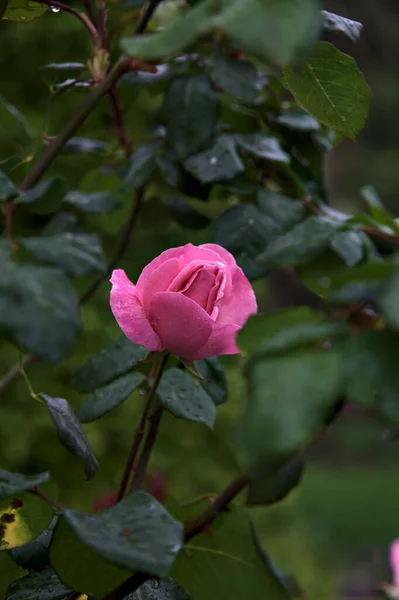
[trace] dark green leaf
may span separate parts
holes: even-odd
[[[330,32],[337,32],[344,33],[352,42],[356,42],[359,40],[360,36],[363,26],[361,23],[324,10],[322,11],[323,23],[323,29]]]
[[[383,315],[390,324],[397,329],[399,326],[399,274],[396,272],[394,276],[388,281],[379,300],[379,304]]]
[[[215,405],[210,396],[206,393],[201,385],[197,382],[187,373],[178,369],[169,369],[163,375],[157,390],[157,394],[162,405],[175,416],[186,420],[206,423],[209,427],[213,427],[216,415]]]
[[[1,575],[0,582],[0,598],[5,598],[7,587],[12,583],[18,579],[26,575],[26,571],[17,566],[12,560],[8,552],[0,552],[0,571]]]
[[[130,159],[128,171],[123,183],[123,186],[126,191],[133,191],[139,189],[148,183],[155,169],[157,149],[159,145],[159,141],[153,141],[142,145],[134,152]]]
[[[37,537],[31,541],[21,546],[14,548],[9,551],[10,555],[16,564],[29,571],[42,569],[49,564],[49,550],[55,527],[58,521],[59,517],[55,516],[48,527]]]
[[[102,246],[99,237],[94,234],[74,233],[67,232],[67,233],[54,235],[19,239],[20,244],[38,261],[59,267],[73,275],[82,276],[94,271],[104,272],[106,267],[103,258]]]
[[[325,276],[324,286],[325,294],[331,301],[345,303],[354,302],[360,300],[375,300],[381,292],[388,279],[395,269],[395,265],[388,263],[367,263],[358,265],[350,269],[343,269]]]
[[[177,521],[151,496],[143,492],[136,492],[126,497],[116,505],[95,515],[82,513],[76,510],[65,510],[61,519],[65,519],[77,538],[90,547],[98,554],[114,565],[132,570],[142,571],[158,576],[166,576],[183,544],[183,524]]]
[[[196,368],[203,378],[200,381],[201,386],[212,399],[216,406],[226,402],[228,398],[228,383],[221,363],[218,357],[211,357],[204,360],[195,361]]]
[[[349,400],[365,407],[374,409],[385,419],[395,425],[399,425],[399,372],[397,366],[397,350],[399,342],[399,337],[397,333],[386,330],[369,331],[350,338],[347,343],[345,358],[346,394]]]
[[[7,111],[18,123],[26,140],[26,137],[29,141],[32,139],[32,135],[29,124],[24,116],[14,105],[7,101],[4,97],[0,95],[0,103]],[[1,18],[1,1],[0,3],[0,20]],[[6,6],[7,4],[7,0],[4,0]]]
[[[68,191],[68,186],[66,180],[61,177],[54,177],[54,178],[38,183],[35,187],[20,193],[16,203],[32,205],[32,211],[38,214],[43,214],[54,213],[58,211]]]
[[[6,600],[62,600],[72,592],[62,584],[56,574],[50,566],[38,571],[35,571],[11,584],[7,589]]]
[[[249,506],[268,505],[278,502],[285,498],[299,483],[302,477],[304,467],[301,459],[297,457],[288,462],[276,471],[272,471],[260,469],[254,473],[248,491],[246,504]]]
[[[88,68],[84,63],[76,62],[65,62],[61,63],[49,63],[39,68],[42,70],[61,71],[75,71],[79,72]]]
[[[212,147],[205,151],[190,157],[184,163],[185,168],[192,174],[201,181],[207,183],[226,180],[230,180],[240,173],[244,171],[245,167],[236,151],[234,140],[226,136],[220,136]]]
[[[2,18],[7,6],[8,0],[0,0],[0,19]]]
[[[267,248],[259,257],[258,262],[266,268],[270,268],[276,266],[297,266],[307,263],[324,249],[326,248],[336,232],[337,226],[316,216],[310,216],[304,221],[294,227],[291,231],[279,236],[269,243]]]
[[[29,490],[40,485],[49,480],[50,474],[46,472],[37,475],[29,476],[16,473],[11,473],[0,468],[0,501],[4,500],[26,490]]]
[[[264,251],[267,246],[275,237],[279,233],[279,229],[272,219],[260,211],[256,206],[249,204],[242,204],[231,208],[227,211],[216,221],[214,235],[214,241],[228,250],[234,255],[239,265],[250,279],[254,279],[263,275],[264,271],[256,262],[257,257]]]
[[[59,212],[50,219],[42,230],[40,235],[49,236],[69,232],[75,233],[81,230],[78,217],[72,213],[63,212]]]
[[[262,315],[251,316],[243,329],[238,333],[237,342],[244,355],[250,355],[259,351],[262,355],[286,352],[299,346],[320,343],[327,338],[339,334],[346,329],[338,323],[332,323],[328,321],[324,313],[305,307],[298,307],[271,311]]]
[[[99,352],[90,357],[78,371],[74,374],[72,382],[74,387],[78,390],[83,393],[92,391],[102,386],[111,380],[125,373],[145,358],[148,353],[143,347],[132,343],[124,336],[109,344]]]
[[[261,132],[250,134],[236,134],[234,138],[238,145],[244,150],[252,155],[272,161],[277,162],[289,163],[290,159],[289,155],[283,151],[278,140],[276,138]]]
[[[397,234],[399,234],[399,227],[390,213],[383,205],[374,187],[370,185],[361,188],[361,194],[368,206],[371,215],[377,224],[383,226],[384,229],[388,228],[388,231],[392,231]]]
[[[63,148],[63,152],[74,153],[86,153],[99,152],[103,151],[107,148],[108,144],[102,141],[88,138],[80,137],[73,137],[65,144]]]
[[[20,193],[14,184],[4,172],[0,171],[0,200],[11,199],[11,200],[17,197]]]
[[[83,212],[95,214],[106,214],[120,207],[121,203],[115,200],[113,196],[110,192],[91,192],[71,191],[64,197],[64,202],[71,204]]]
[[[255,183],[244,176],[246,175],[239,175],[229,181],[221,182],[215,182],[215,186],[219,188],[230,192],[237,195],[250,195],[256,193],[260,187]]]
[[[183,160],[203,149],[211,140],[214,134],[218,118],[219,108],[219,101],[218,96],[207,76],[199,75],[177,77],[171,82],[166,92],[161,110],[162,119],[167,131],[167,140],[169,145],[178,157]]]
[[[180,554],[172,570],[172,575],[187,592],[192,600],[230,600],[234,599],[251,600],[289,600],[289,595],[274,573],[271,567],[267,567],[256,551],[251,534],[251,520],[243,507],[230,504],[229,511],[219,516],[212,524],[210,530],[196,536],[188,543]],[[185,508],[184,518],[193,518],[208,506],[208,500],[201,500]]]
[[[363,234],[358,232],[348,230],[350,231],[340,231],[335,234],[330,244],[330,246],[342,259],[350,268],[362,260],[364,255],[364,245]]]
[[[235,446],[242,466],[255,471],[260,468],[278,468],[304,449],[314,438],[321,429],[329,416],[342,390],[343,360],[338,350],[301,350],[291,354],[274,357],[260,357],[250,363],[247,369],[248,385],[248,405],[245,413],[237,425]]]
[[[260,74],[256,67],[250,62],[244,60],[240,61],[234,58],[226,56],[215,58],[209,75],[216,86],[233,95],[251,102],[255,101],[266,82],[266,78]]]
[[[294,63],[284,68],[284,79],[290,90],[299,104],[319,121],[331,128],[353,139],[363,126],[369,112],[370,98],[370,91],[353,58],[340,52],[333,46],[326,42],[318,42],[308,58]]]
[[[163,579],[153,579],[147,582],[136,591],[128,596],[125,600],[190,600],[184,590],[170,577]]]
[[[210,219],[196,210],[191,206],[180,196],[168,198],[168,202],[171,213],[175,220],[183,227],[190,229],[202,229],[208,226],[210,222]]]
[[[278,123],[290,129],[309,132],[316,131],[320,130],[320,125],[318,121],[305,111],[300,109],[293,109],[280,114],[276,121]]]
[[[285,231],[300,222],[304,216],[306,212],[305,208],[302,202],[279,193],[269,191],[265,189],[259,189],[257,196],[257,203],[262,212],[272,219],[275,224],[279,229],[279,233]]]
[[[80,330],[80,319],[78,299],[75,291],[63,273],[54,269],[26,264],[17,264],[8,259],[4,259],[0,254],[0,327],[11,333],[16,342],[27,350],[44,359],[55,361],[60,360],[68,351]]]
[[[77,538],[65,519],[60,519],[56,527],[50,549],[50,563],[65,586],[75,590],[80,590],[91,597],[100,598],[109,593],[131,575],[131,571],[117,567],[97,554],[88,546],[84,544]]]
[[[163,177],[166,183],[171,186],[178,188],[180,180],[182,176],[182,170],[178,160],[172,152],[166,150],[161,154],[156,157],[156,162],[157,166]]]
[[[58,398],[54,398],[41,393],[40,396],[45,402],[49,411],[61,443],[73,454],[77,456],[83,460],[85,464],[85,472],[88,479],[92,478],[99,465],[92,451],[84,431],[80,423],[74,414],[66,399]]]
[[[102,388],[97,389],[92,396],[85,400],[83,404],[79,406],[75,413],[80,422],[85,423],[95,421],[118,406],[132,394],[141,384],[145,378],[143,374],[139,372],[131,372],[115,380],[106,386]]]
[[[33,21],[41,16],[49,10],[48,6],[31,0],[9,0],[5,11],[2,17],[3,20],[7,20],[27,23]]]

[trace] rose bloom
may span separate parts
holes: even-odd
[[[135,286],[128,278],[123,270],[114,270],[111,279],[112,286],[110,302],[112,311],[122,331],[133,343],[140,344],[150,351],[168,351],[184,359],[197,360],[224,354],[234,354],[239,352],[235,339],[238,331],[243,327],[249,316],[256,313],[257,307],[255,296],[251,285],[231,254],[219,245],[205,244],[198,246],[188,244],[164,252],[145,267]]]

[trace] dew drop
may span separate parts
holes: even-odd
[[[248,223],[251,227],[254,223],[254,220],[255,219],[251,218],[248,220]]]
[[[215,157],[211,157],[210,162],[211,165],[216,165],[217,161],[217,158]]]
[[[60,8],[55,6],[50,6],[50,8],[51,12],[56,13],[60,12]]]

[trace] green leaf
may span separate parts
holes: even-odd
[[[118,406],[130,396],[141,384],[145,378],[143,374],[139,372],[131,372],[113,381],[105,387],[97,389],[92,396],[85,400],[83,404],[79,406],[75,413],[80,422],[85,423],[92,422],[100,418]]]
[[[211,398],[216,406],[227,402],[228,396],[228,383],[221,363],[218,357],[211,357],[204,360],[195,361],[195,365],[198,371],[203,378],[199,381],[205,391]]]
[[[364,407],[374,409],[386,420],[395,425],[399,425],[399,374],[397,366],[397,352],[399,337],[397,333],[387,330],[376,330],[366,332],[350,338],[347,343],[345,357],[346,393],[349,400]]]
[[[79,220],[76,214],[64,212],[58,212],[49,220],[41,231],[41,235],[45,236],[50,235],[54,235],[69,232],[74,233],[80,231]]]
[[[274,573],[271,567],[268,568],[258,554],[252,539],[250,518],[244,508],[230,504],[228,512],[221,515],[210,525],[210,530],[199,534],[186,545],[180,554],[172,570],[172,575],[186,591],[192,600],[250,600],[289,600],[289,595]],[[207,507],[208,501],[203,499],[184,509],[192,519]]]
[[[388,263],[381,263],[365,263],[354,267],[350,269],[343,269],[325,276],[324,286],[325,294],[329,300],[336,302],[347,303],[362,300],[375,300],[380,294],[386,282],[395,269],[395,265]]]
[[[40,182],[34,187],[26,191],[21,192],[17,200],[17,204],[23,204],[32,205],[32,211],[38,214],[45,214],[54,213],[58,211],[68,191],[68,186],[66,180],[62,177],[54,177],[54,178]]]
[[[80,137],[73,137],[67,141],[62,150],[65,153],[86,153],[101,152],[105,150],[108,146],[108,144],[102,141],[88,138]]]
[[[276,120],[276,122],[290,129],[297,131],[302,131],[309,132],[318,131],[320,128],[320,123],[308,113],[306,111],[299,109],[293,109],[280,114]]]
[[[117,567],[97,554],[88,546],[82,543],[76,536],[66,520],[62,518],[57,524],[50,548],[50,561],[59,578],[65,586],[75,590],[79,590],[90,596],[101,598],[107,594],[131,576],[131,571]]]
[[[263,158],[275,162],[289,163],[290,159],[289,155],[283,151],[277,138],[273,137],[262,132],[258,132],[251,134],[238,134],[234,135],[234,139],[241,148],[247,152],[257,157]]]
[[[4,172],[0,171],[0,200],[4,200],[9,199],[11,200],[16,198],[20,193],[14,184]]]
[[[234,255],[239,265],[250,279],[254,279],[264,275],[264,269],[260,268],[256,261],[258,257],[272,241],[279,232],[279,228],[271,218],[261,212],[256,206],[249,204],[241,204],[230,209],[223,214],[215,223],[214,235],[214,241],[228,250]]]
[[[8,587],[6,595],[6,600],[63,600],[71,591],[62,584],[56,574],[51,567],[47,567],[38,571],[34,571],[25,577],[14,582]]]
[[[190,157],[184,163],[184,167],[193,175],[201,181],[207,183],[232,179],[237,175],[245,170],[244,165],[236,151],[234,140],[226,136],[221,136],[216,141],[212,147],[205,151]]]
[[[177,521],[151,496],[143,492],[136,492],[124,498],[116,505],[112,507],[94,515],[68,509],[64,511],[61,520],[65,519],[77,538],[105,559],[115,565],[133,571],[138,570],[158,576],[166,576],[183,544],[183,524]]]
[[[388,228],[388,231],[399,234],[399,227],[390,213],[383,205],[374,187],[370,185],[362,187],[361,194],[368,206],[371,215],[377,224],[383,226],[384,229]]]
[[[168,198],[168,204],[172,215],[178,224],[188,229],[202,229],[206,227],[211,223],[210,219],[196,210],[181,197],[179,196]]]
[[[42,393],[39,396],[45,401],[56,430],[57,434],[61,442],[70,452],[83,460],[85,464],[85,472],[88,479],[92,478],[99,465],[92,451],[83,428],[66,400],[61,398],[54,398]]]
[[[199,383],[194,380],[192,376],[182,370],[173,368],[166,371],[162,377],[159,385],[157,389],[157,394],[161,404],[175,416],[186,420],[206,423],[209,427],[213,427],[216,415],[216,410],[215,405],[211,398],[204,390]]]
[[[306,210],[302,202],[293,198],[284,195],[279,193],[269,191],[265,189],[259,189],[257,195],[257,203],[262,212],[269,217],[270,217],[280,232],[286,231],[301,221],[305,214]]]
[[[359,40],[363,26],[360,22],[355,21],[327,11],[323,10],[322,12],[323,22],[323,29],[330,32],[339,32],[345,34],[352,42],[356,42]]]
[[[274,354],[288,351],[300,346],[320,343],[328,337],[342,333],[346,329],[342,324],[329,322],[324,313],[305,307],[298,307],[271,311],[265,314],[251,316],[242,330],[238,332],[237,342],[244,355],[250,355],[255,353]]]
[[[350,231],[340,231],[335,234],[329,246],[340,256],[347,266],[351,267],[362,261],[364,254],[364,241],[362,232],[353,231],[349,230]]]
[[[51,473],[45,472],[37,475],[27,476],[17,473],[13,473],[0,469],[0,501],[18,494],[24,491],[29,490],[40,485],[49,480]]]
[[[216,57],[211,67],[210,76],[216,86],[233,95],[251,102],[255,101],[266,82],[266,78],[260,74],[256,67],[250,62],[243,60],[238,60],[234,58],[226,56]]]
[[[237,424],[235,446],[242,466],[256,472],[257,469],[279,468],[307,446],[319,432],[328,418],[342,390],[343,362],[340,352],[336,350],[301,350],[285,355],[273,357],[259,357],[251,362],[247,368],[248,386],[248,404],[245,413]]]
[[[269,268],[277,266],[299,266],[307,263],[328,246],[336,231],[337,225],[315,216],[310,216],[306,220],[295,226],[288,232],[275,238],[270,243],[265,251],[258,258],[259,265]]]
[[[141,346],[134,344],[123,335],[119,339],[112,342],[100,351],[92,356],[77,370],[73,376],[72,383],[77,390],[84,393],[92,391],[102,386],[113,379],[127,372],[141,361],[147,356],[148,352]]]
[[[24,116],[14,105],[7,101],[4,97],[0,95],[0,102],[7,111],[18,123],[26,140],[27,138],[30,142],[32,139],[32,135],[29,124]],[[0,20],[2,15],[1,1],[0,4]],[[3,0],[5,4],[4,5],[4,9],[7,4],[7,0]]]
[[[55,516],[48,527],[33,540],[21,546],[14,548],[9,551],[11,557],[17,565],[29,571],[42,569],[49,564],[49,550],[55,527],[58,521],[59,517]]]
[[[201,75],[184,76],[178,77],[172,80],[165,94],[161,112],[162,121],[167,131],[167,140],[170,147],[181,160],[199,152],[210,142],[214,134],[217,123],[219,110],[219,98],[207,76]]]
[[[30,0],[9,0],[5,11],[2,17],[3,20],[7,20],[27,23],[31,22],[40,17],[49,10],[49,6]]]
[[[170,577],[163,579],[153,579],[145,583],[135,592],[127,597],[125,600],[190,600],[184,590]]]
[[[137,190],[147,184],[155,170],[157,149],[159,145],[159,141],[145,143],[135,151],[130,158],[128,171],[123,183],[124,190],[129,191]]]
[[[319,121],[336,131],[354,139],[364,124],[369,111],[370,99],[370,90],[366,83],[353,58],[340,52],[333,46],[326,42],[318,42],[308,58],[291,64],[284,68],[284,78],[287,85],[299,104]]]
[[[60,71],[64,72],[65,71],[69,71],[80,72],[86,70],[87,66],[83,63],[79,62],[64,62],[62,63],[49,63],[40,67],[40,70]]]
[[[102,246],[99,238],[96,234],[74,233],[67,232],[55,235],[26,238],[19,238],[20,244],[37,260],[61,268],[72,275],[81,276],[85,275],[91,272],[104,272],[106,268],[103,258]]]
[[[120,202],[114,199],[113,195],[109,192],[104,191],[102,192],[83,192],[75,190],[76,191],[71,191],[65,196],[64,201],[65,202],[72,205],[82,211],[82,212],[94,214],[106,214],[113,211],[121,206]]]
[[[0,19],[2,18],[7,6],[8,0],[0,0]]]
[[[12,560],[8,552],[0,552],[0,570],[1,574],[0,583],[0,598],[6,598],[6,591],[9,585],[18,579],[26,575],[26,571],[16,565]]]
[[[388,322],[395,328],[399,328],[399,275],[397,271],[392,278],[391,277],[384,287],[382,294],[379,300],[379,305],[383,315]]]
[[[270,505],[281,501],[300,483],[302,476],[304,467],[301,459],[296,457],[285,464],[275,472],[261,469],[255,472],[249,485],[246,506]]]
[[[27,264],[18,264],[0,255],[0,329],[10,332],[14,340],[24,348],[41,358],[52,361],[57,361],[64,357],[70,348],[81,328],[78,299],[75,291],[63,273],[54,269]]]

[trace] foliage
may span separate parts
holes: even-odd
[[[43,70],[54,102],[62,102],[63,94],[84,94],[84,101],[54,139],[37,142],[42,152],[24,178],[10,139],[1,158],[0,190],[5,235],[0,244],[0,331],[7,343],[17,348],[17,367],[0,382],[0,391],[6,395],[15,373],[23,375],[29,395],[50,419],[61,444],[82,463],[87,479],[94,477],[99,465],[84,425],[116,413],[133,398],[144,402],[116,501],[96,515],[73,508],[65,508],[55,499],[49,474],[0,472],[0,556],[12,575],[4,596],[9,600],[34,600],[42,588],[48,600],[62,599],[81,592],[98,598],[193,598],[289,598],[292,591],[286,580],[274,569],[252,530],[247,507],[279,503],[299,484],[306,463],[304,451],[340,414],[348,403],[366,407],[390,426],[398,426],[396,353],[399,321],[397,257],[399,226],[370,186],[362,190],[370,214],[351,216],[330,209],[323,180],[322,157],[344,137],[355,138],[366,121],[371,93],[353,58],[320,39],[323,28],[358,41],[361,24],[321,10],[317,0],[252,0],[173,3],[173,15],[163,13],[159,2],[96,5],[88,0],[84,18],[72,5],[59,5],[85,27],[92,45],[90,60],[48,63]],[[169,498],[164,506],[144,491],[148,464],[163,413],[191,423],[191,427],[214,426],[220,404],[227,402],[228,390],[222,363],[215,357],[194,363],[150,352],[122,336],[72,370],[73,356],[84,343],[91,326],[81,320],[82,311],[124,258],[132,240],[139,246],[141,229],[149,224],[155,238],[151,256],[164,249],[166,233],[171,230],[185,241],[214,241],[231,252],[249,279],[256,283],[278,267],[292,267],[304,283],[319,296],[323,311],[302,307],[253,316],[237,337],[245,358],[246,400],[226,443],[237,477],[217,495],[183,506]],[[69,370],[70,393],[91,394],[77,406],[53,392],[50,369],[45,390],[36,394],[26,372],[30,363],[41,360]],[[26,22],[43,17],[48,4],[18,0],[0,1],[0,20]],[[15,106],[0,98],[7,120],[29,141],[34,128]],[[99,102],[110,102],[111,123],[98,117]],[[99,119],[94,133],[83,128],[88,116]],[[112,215],[121,210],[122,229],[112,230]],[[129,105],[140,97],[142,115],[130,114]],[[230,503],[245,488],[245,506]],[[26,528],[12,539],[13,524],[21,521]],[[186,467],[182,452],[180,468]]]

